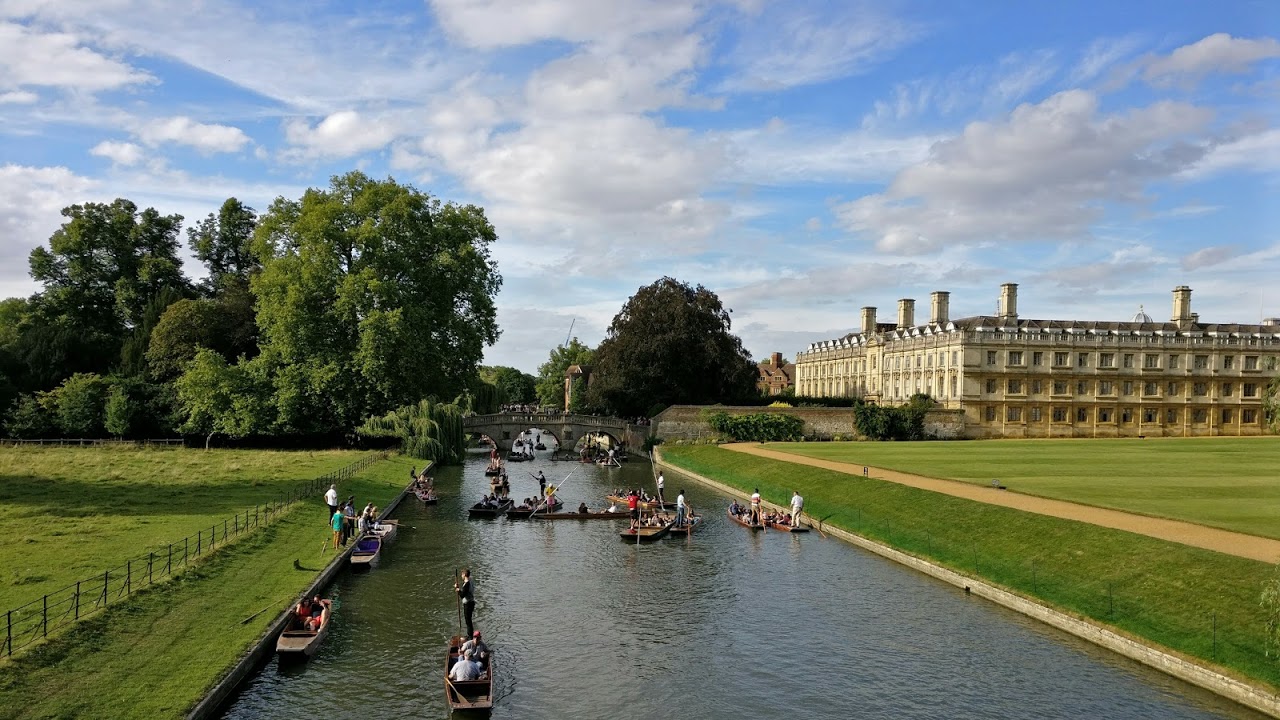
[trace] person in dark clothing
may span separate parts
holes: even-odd
[[[469,569],[462,570],[462,577],[461,586],[457,583],[454,584],[454,588],[460,599],[462,605],[467,631],[467,637],[474,637],[473,614],[475,602],[473,592],[473,588]]]
[[[540,496],[545,496],[545,493],[547,482],[543,472],[539,471],[537,478],[540,488]]]

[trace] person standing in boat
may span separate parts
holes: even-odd
[[[659,471],[656,482],[657,488],[658,499],[661,504],[665,505],[664,494],[664,478],[663,473]]]
[[[537,478],[540,488],[540,496],[545,496],[546,490],[547,481],[543,472],[539,471]]]
[[[634,530],[639,526],[639,497],[633,489],[627,496],[627,501],[630,514],[630,528]]]
[[[791,510],[790,527],[797,528],[801,526],[800,520],[803,507],[803,498],[798,492],[793,490],[793,496],[791,500]]]
[[[761,506],[762,500],[757,487],[755,488],[750,498],[751,518],[751,524],[762,524]]]
[[[463,569],[461,577],[462,581],[461,587],[455,582],[454,589],[460,599],[462,605],[468,636],[475,637],[475,631],[473,625],[473,615],[475,602],[473,592],[473,586],[469,569]]]
[[[676,502],[676,516],[675,527],[680,528],[686,524],[686,513],[687,513],[685,497],[683,489],[680,489]]]

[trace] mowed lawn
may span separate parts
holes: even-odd
[[[994,440],[959,442],[876,442],[772,443],[767,446],[773,450],[852,464],[859,471],[865,465],[921,475],[988,485],[996,478],[1013,491],[1144,514],[1177,519],[1272,538],[1280,538],[1280,437],[1234,438]]]
[[[364,453],[348,451],[295,452],[111,447],[103,448],[0,448],[0,512],[8,532],[0,533],[0,612],[95,575],[153,550],[164,551],[167,544],[229,520],[236,514],[276,499],[294,487],[358,460]]]

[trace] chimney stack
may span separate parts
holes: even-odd
[[[943,291],[936,291],[931,294],[931,323],[944,325],[949,322],[949,292]]]
[[[1001,285],[1001,291],[999,305],[999,312],[1000,320],[1005,321],[1016,321],[1018,317],[1017,308],[1017,291],[1018,285],[1015,283],[1005,283]]]
[[[777,368],[782,366],[782,352],[775,352],[771,354],[770,363],[773,368]]]
[[[1194,316],[1191,310],[1191,290],[1190,286],[1180,285],[1173,290],[1173,316],[1170,320],[1177,324],[1180,329],[1188,328],[1194,321]]]
[[[897,329],[906,329],[914,326],[914,306],[915,300],[910,298],[903,298],[898,301],[898,316]]]
[[[877,308],[873,306],[865,306],[861,308],[861,332],[865,335],[873,335],[877,330],[876,312]]]

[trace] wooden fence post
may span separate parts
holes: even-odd
[[[42,617],[42,635],[47,638],[47,613],[48,607],[47,600],[48,596],[47,594],[42,597],[43,602]]]
[[[109,572],[108,570],[104,572],[104,582],[102,594],[102,604],[104,609],[108,603]]]
[[[201,552],[202,544],[202,530],[198,530],[197,552],[196,555],[199,556]]]
[[[154,552],[149,552],[148,561],[148,579],[147,581],[148,585],[153,584],[153,574]]]
[[[127,560],[127,569],[125,589],[125,595],[131,594],[131,560]]]
[[[81,582],[77,580],[74,600],[75,606],[74,616],[77,621],[79,617],[80,603],[80,599],[81,589],[80,591]]]

